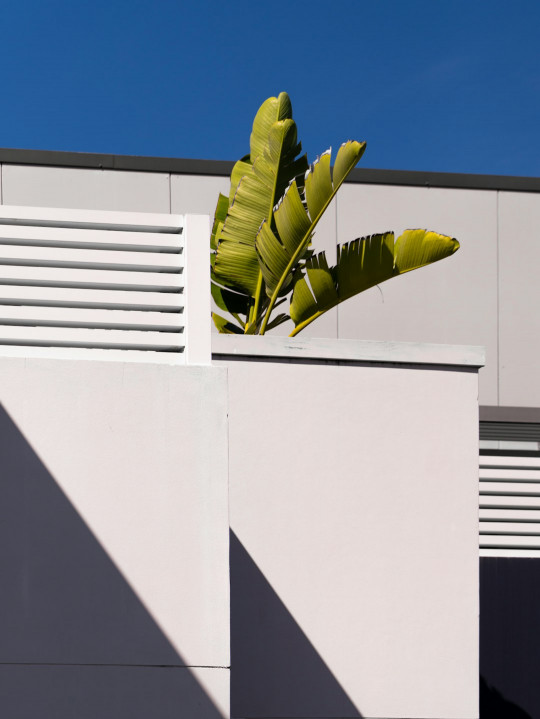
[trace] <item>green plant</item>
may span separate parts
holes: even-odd
[[[256,114],[250,139],[250,152],[233,166],[229,196],[219,195],[211,237],[211,259],[212,295],[217,307],[229,313],[229,320],[213,312],[213,320],[221,333],[263,334],[291,318],[296,326],[289,336],[295,335],[325,312],[347,299],[390,278],[447,257],[459,248],[458,240],[426,230],[406,230],[396,241],[392,232],[362,237],[338,247],[337,264],[329,268],[324,252],[315,255],[310,245],[316,225],[343,182],[364,153],[366,142],[349,141],[341,145],[332,170],[330,150],[322,154],[310,167],[298,141],[290,100],[286,92],[266,100]],[[289,298],[289,313],[271,314]]]

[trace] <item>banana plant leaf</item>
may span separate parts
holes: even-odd
[[[214,269],[216,278],[225,285],[247,293],[252,297],[256,296],[262,280],[257,254],[255,248],[255,238],[262,222],[269,219],[280,189],[287,185],[295,175],[302,172],[307,166],[307,159],[303,157],[297,159],[298,149],[296,125],[292,119],[285,119],[273,123],[268,134],[265,148],[238,183],[233,201],[228,210],[226,218],[219,232]]]
[[[292,109],[292,105],[289,96],[286,92],[282,92],[276,97],[270,97],[260,107],[254,119],[252,130],[250,137],[250,161],[252,165],[255,162],[256,158],[263,154],[271,128],[275,122],[293,118]]]
[[[266,292],[270,300],[267,315],[261,327],[261,335],[266,329],[268,320],[276,300],[290,285],[293,273],[299,261],[305,259],[314,230],[320,218],[332,200],[344,180],[360,159],[367,144],[349,140],[341,146],[338,152],[332,178],[330,164],[331,154],[328,150],[315,162],[306,175],[304,190],[306,209],[296,181],[292,181],[274,213],[276,232],[265,222],[261,225],[255,243],[266,288]]]
[[[229,201],[227,197],[221,193],[218,195],[218,201],[216,207],[211,235],[210,244],[211,250],[216,250],[220,233],[227,215],[229,205]]]
[[[313,257],[304,264],[307,277],[296,277],[289,313],[296,326],[290,336],[295,335],[322,314],[347,299],[384,281],[404,273],[433,263],[451,255],[458,250],[459,244],[456,239],[426,230],[406,230],[394,243],[394,234],[390,232],[357,239],[338,248],[338,260],[336,266],[329,268],[324,253]]]
[[[243,334],[243,330],[230,322],[226,319],[216,313],[212,312],[212,318],[216,327],[220,333],[229,334]]]
[[[281,313],[273,318],[268,324],[267,329],[271,330],[290,320],[290,316],[284,313]]]
[[[250,168],[253,164],[250,159],[250,155],[247,155],[236,162],[231,173],[231,178],[228,202],[229,207],[233,203],[237,188],[238,185],[243,176],[248,173]]]
[[[243,294],[237,293],[220,286],[216,283],[212,281],[211,288],[211,294],[217,307],[222,310],[228,312],[234,316],[240,324],[244,324],[240,318],[239,315],[246,315],[248,310],[249,297]]]
[[[222,247],[216,270],[217,248],[223,239],[222,234],[230,209],[237,198],[238,185],[248,174],[253,178],[252,168],[257,157],[264,154],[272,127],[275,122],[288,119],[292,121],[292,107],[287,93],[281,93],[277,98],[273,97],[265,101],[256,114],[250,139],[250,153],[241,158],[233,167],[228,198],[221,194],[218,199],[211,236],[211,262],[212,294],[219,308],[230,311],[243,328],[245,324],[237,315],[240,303],[244,308],[243,312],[247,316],[252,298],[257,292],[257,288],[261,283],[261,276],[252,247],[254,238],[244,247],[242,241],[235,245]],[[276,188],[263,204],[263,212],[252,216],[253,235],[267,213],[267,208],[273,205]],[[253,182],[248,180],[243,187],[237,209],[250,201]],[[225,239],[231,242],[230,232],[234,232],[234,219],[227,224]],[[280,178],[278,188],[282,189],[289,180],[288,175]],[[223,288],[233,288],[237,294],[226,292]],[[297,146],[297,154],[301,149]]]

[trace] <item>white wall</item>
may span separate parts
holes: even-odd
[[[236,717],[345,717],[473,719],[478,716],[478,632],[477,465],[478,381],[474,354],[439,348],[430,365],[419,364],[419,348],[348,342],[334,349],[308,340],[301,350],[275,340],[270,351],[267,338],[221,338],[214,344],[215,362],[228,368],[232,623],[232,715]]]
[[[0,707],[4,716],[107,717],[174,717],[183,706],[193,716],[215,719],[229,714],[229,617],[226,371],[222,369],[135,363],[7,358],[0,358],[1,530],[1,577]]]

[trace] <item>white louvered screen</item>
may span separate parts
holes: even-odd
[[[167,353],[169,361],[183,362],[186,348],[185,225],[182,216],[138,213],[76,211],[2,206],[0,210],[0,347],[5,355],[10,347],[69,349],[71,355],[75,352],[90,352],[90,356],[104,357],[115,351],[122,350],[118,357],[126,357],[126,350],[151,359],[158,353]]]
[[[540,556],[540,456],[521,456],[481,455],[480,463],[480,556]]]

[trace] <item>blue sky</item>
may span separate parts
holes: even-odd
[[[0,4],[2,88],[0,112],[0,147],[6,147],[232,160],[246,153],[253,114],[264,99],[285,89],[291,96],[299,134],[309,159],[349,138],[368,141],[368,148],[361,163],[363,167],[540,176],[540,1],[534,0],[293,0],[283,1],[145,0],[5,0]]]

